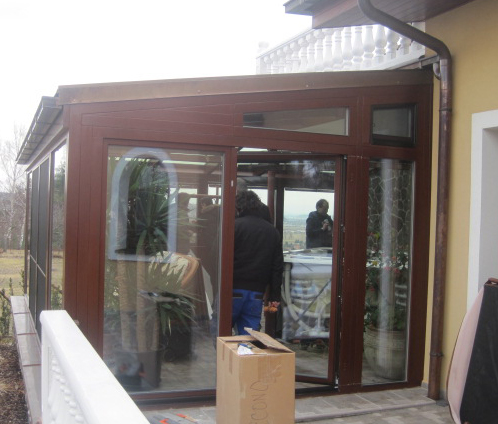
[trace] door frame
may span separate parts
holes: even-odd
[[[331,278],[331,303],[329,331],[329,350],[327,375],[322,378],[312,376],[296,375],[296,381],[320,384],[335,385],[337,381],[337,369],[340,346],[340,330],[338,326],[340,322],[342,277],[344,230],[344,207],[343,196],[346,185],[344,174],[346,161],[345,156],[323,153],[287,152],[283,151],[279,152],[239,152],[237,156],[237,164],[246,162],[256,162],[267,163],[279,161],[290,161],[294,159],[307,160],[318,160],[323,159],[335,161],[336,171],[334,185],[334,217]],[[283,197],[277,195],[277,205],[275,209],[274,222],[281,235],[283,235]],[[266,328],[265,332],[273,336],[271,329]],[[270,318],[268,313],[265,318]],[[272,321],[270,325],[274,325]]]

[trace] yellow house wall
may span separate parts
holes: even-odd
[[[467,307],[466,300],[468,277],[470,196],[471,132],[472,114],[485,111],[498,109],[498,0],[477,0],[426,22],[426,32],[439,39],[447,45],[453,57],[453,104],[450,179],[451,183],[450,187],[446,289],[444,323],[442,375],[441,388],[445,390],[448,369],[457,335]],[[434,258],[435,222],[436,213],[437,155],[439,95],[439,82],[436,81],[434,93],[434,134],[431,245],[429,275],[429,294],[424,382],[428,382]]]

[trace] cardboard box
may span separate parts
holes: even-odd
[[[251,335],[245,336],[217,337],[217,385],[216,406],[217,424],[293,424],[295,417],[295,353],[266,334],[251,330],[247,330]]]

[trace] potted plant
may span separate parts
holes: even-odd
[[[155,290],[146,294],[155,305],[155,310],[150,311],[159,321],[160,338],[159,343],[163,346],[165,351],[163,356],[165,360],[172,361],[176,359],[187,359],[191,353],[191,330],[195,315],[195,303],[198,299],[188,288],[188,284],[199,266],[199,262],[194,258],[176,253],[168,252],[165,256],[159,255],[149,266],[149,281]]]
[[[367,253],[365,309],[364,320],[364,353],[368,364],[378,376],[392,380],[403,380],[405,374],[406,352],[407,299],[409,276],[409,256],[408,249],[403,247],[394,252],[386,252],[381,248],[379,233],[372,232],[369,236],[369,249]]]
[[[132,364],[124,366],[124,372],[129,374],[132,369],[134,380],[138,375],[153,387],[159,386],[161,364],[168,339],[174,335],[178,328],[186,332],[194,318],[194,309],[193,296],[188,292],[186,281],[191,278],[197,266],[196,260],[169,250],[168,230],[173,222],[177,229],[181,228],[175,213],[171,214],[172,199],[176,198],[177,192],[170,187],[168,174],[159,161],[151,158],[136,158],[127,160],[126,173],[130,178],[126,188],[126,233],[125,246],[117,252],[116,276],[120,315],[120,326],[123,350],[136,353],[137,361],[127,360]]]

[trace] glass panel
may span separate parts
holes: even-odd
[[[348,132],[349,109],[345,107],[338,107],[334,108],[308,109],[296,110],[274,111],[257,112],[245,113],[243,118],[245,127],[251,127],[290,131],[325,134],[338,135],[347,136]]]
[[[38,233],[37,264],[41,271],[46,275],[47,269],[48,232],[48,212],[49,200],[48,196],[49,192],[49,179],[50,173],[49,160],[47,159],[40,167],[39,194],[38,200],[39,204],[37,220],[38,218]],[[42,289],[46,292],[46,286]]]
[[[27,173],[27,184],[26,221],[26,248],[25,267],[25,271],[23,285],[23,292],[27,295],[29,301],[29,283],[30,279],[31,259],[31,253],[30,249],[31,241],[31,215],[32,189],[33,191],[32,184],[33,177],[32,173]]]
[[[33,262],[33,269],[30,271],[31,275],[36,276],[36,289],[30,293],[30,306],[31,304],[31,296],[36,293],[35,307],[32,311],[36,317],[35,321],[37,330],[41,335],[41,325],[39,321],[39,317],[41,312],[46,309],[47,305],[46,297],[47,291],[46,270],[47,272],[48,234],[48,217],[49,195],[49,180],[50,172],[49,161],[48,159],[39,166],[39,179],[37,187],[33,186],[33,190],[37,190],[37,196],[32,196],[38,202],[36,211],[33,204],[33,212],[32,216],[37,223],[36,230],[37,233],[36,238],[36,255]],[[32,238],[31,246],[33,247],[33,242],[34,238]]]
[[[384,159],[370,161],[369,178],[368,225],[367,246],[365,316],[363,376],[362,380],[363,384],[375,384],[406,380],[406,375],[408,304],[409,306],[412,233],[413,183],[413,163]]]
[[[130,391],[174,391],[215,388],[216,363],[215,340],[218,330],[217,311],[219,287],[219,247],[222,205],[221,198],[223,155],[219,153],[146,148],[129,148],[114,146],[109,148],[108,166],[106,247],[104,307],[104,360],[125,388]]]
[[[31,219],[30,228],[30,254],[32,258],[36,261],[37,257],[38,237],[38,220],[39,198],[39,189],[40,171],[38,167],[32,172],[32,186],[30,204],[30,221]]]
[[[38,213],[38,206],[39,190],[38,186],[39,182],[39,167],[32,172],[32,184],[30,196],[30,217],[29,258],[28,291],[28,298],[29,308],[34,322],[36,322],[36,263],[38,239],[38,221],[37,217]]]
[[[29,263],[29,274],[27,275],[28,281],[28,302],[29,308],[34,322],[36,319],[36,296],[37,280],[36,278],[37,274],[37,270],[36,261],[30,256]]]
[[[66,146],[64,145],[54,152],[53,157],[53,180],[52,205],[51,266],[50,304],[51,309],[62,309],[63,305],[63,272],[64,238],[65,234],[64,230],[65,222],[65,186],[66,164]]]
[[[372,136],[373,144],[380,145],[406,147],[414,147],[415,143],[414,130],[414,106],[388,107],[379,107],[373,107],[372,116]]]
[[[282,232],[284,256],[284,270],[281,305],[277,313],[276,336],[296,353],[296,374],[303,376],[310,376],[327,379],[329,367],[329,353],[332,259],[332,232],[334,200],[335,162],[327,160],[298,160],[274,162],[261,162],[241,163],[239,158],[238,169],[238,177],[246,183],[247,188],[256,192],[266,204],[276,211],[276,226]],[[313,247],[307,247],[312,240]],[[326,202],[318,202],[324,198]],[[324,221],[328,221],[325,229]]]

